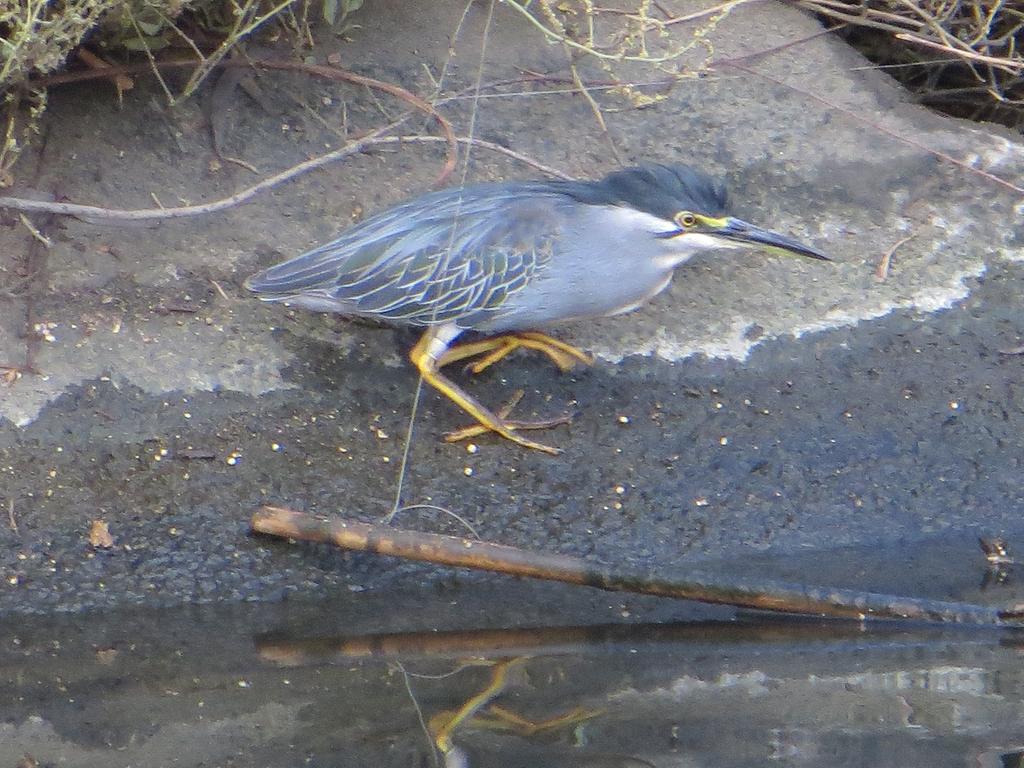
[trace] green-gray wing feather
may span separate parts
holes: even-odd
[[[310,298],[340,312],[423,326],[451,322],[470,329],[500,314],[508,297],[526,287],[551,258],[561,225],[560,203],[565,199],[538,183],[520,185],[470,188],[462,193],[448,191],[426,196],[378,215],[351,229],[336,240],[250,278],[247,286],[268,300]]]

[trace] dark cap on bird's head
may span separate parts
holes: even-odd
[[[692,211],[713,217],[719,217],[725,214],[728,203],[726,185],[702,172],[685,165],[668,165],[647,163],[611,172],[599,181],[586,183],[570,183],[569,194],[584,203],[596,205],[623,205],[671,221],[679,211]]]
[[[565,192],[583,204],[627,207],[674,224],[673,228],[653,233],[658,239],[689,248],[751,246],[778,253],[795,254],[822,260],[829,260],[823,253],[792,238],[727,215],[728,198],[725,184],[689,166],[648,163],[615,171],[596,182],[568,182]],[[692,235],[704,235],[700,246]]]

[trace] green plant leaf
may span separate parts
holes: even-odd
[[[338,4],[338,0],[324,0],[322,8],[322,18],[328,25],[333,26],[337,18]]]
[[[151,22],[140,19],[137,19],[136,22],[138,26],[147,37],[153,37],[160,33],[160,32],[164,26],[161,22]]]
[[[162,49],[168,46],[169,42],[165,37],[161,36],[141,38],[136,36],[131,38],[125,38],[121,43],[124,49],[139,52],[147,50],[153,51]]]

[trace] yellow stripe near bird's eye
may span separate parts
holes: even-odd
[[[728,217],[717,218],[696,214],[695,217],[701,225],[712,230],[719,230],[725,228],[729,221]]]
[[[701,229],[716,230],[724,228],[728,223],[728,217],[716,218],[707,216],[684,210],[677,213],[673,216],[674,221],[681,229],[686,230],[692,229],[699,226]]]

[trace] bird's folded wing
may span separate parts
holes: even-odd
[[[508,194],[490,199],[473,198],[454,208],[446,198],[434,207],[429,205],[432,195],[391,210],[346,232],[340,238],[251,278],[247,287],[265,297],[279,300],[302,296],[335,305],[338,311],[420,325],[431,325],[453,321],[467,329],[500,312],[509,295],[525,287],[549,260],[563,223],[557,198]]]

